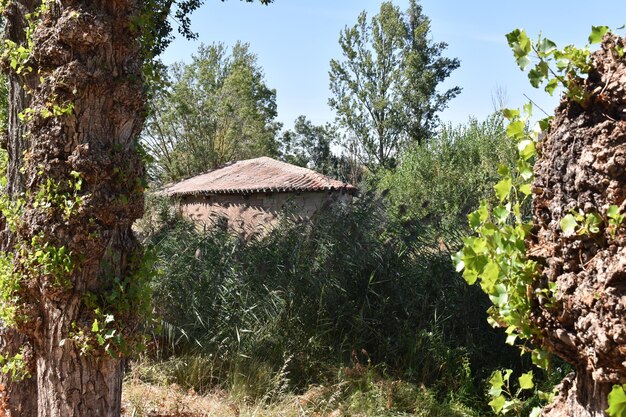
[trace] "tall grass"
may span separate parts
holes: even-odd
[[[382,202],[371,193],[360,198],[350,206],[337,207],[331,212],[321,213],[310,221],[294,223],[287,218],[263,238],[246,241],[217,230],[201,232],[192,224],[174,217],[162,221],[162,228],[150,238],[159,255],[161,272],[152,284],[155,307],[163,323],[153,346],[154,355],[168,362],[170,380],[203,391],[220,386],[244,397],[269,399],[284,391],[298,392],[313,384],[337,382],[337,369],[358,366],[377,369],[380,374],[433,387],[443,392],[453,391],[471,403],[479,390],[476,377],[488,375],[500,359],[508,363],[515,354],[502,348],[502,338],[486,324],[485,313],[488,303],[481,292],[467,286],[453,269],[449,260],[450,253],[427,229],[419,230],[416,226],[407,234],[406,226],[388,216]]]

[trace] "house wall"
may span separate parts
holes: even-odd
[[[273,193],[258,193],[246,195],[236,194],[219,194],[207,196],[187,196],[180,200],[180,210],[182,214],[201,225],[222,225],[227,226],[229,230],[246,235],[263,231],[276,223],[281,212],[288,212],[298,219],[309,218],[324,206],[340,202],[349,202],[352,197],[346,193],[334,191],[330,192]]]

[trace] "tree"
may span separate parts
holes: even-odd
[[[156,1],[126,0],[93,1],[89,0],[57,1],[18,0],[2,2],[5,24],[5,48],[1,59],[9,79],[9,100],[7,188],[1,206],[7,228],[0,258],[0,317],[3,323],[3,368],[16,376],[32,374],[31,382],[4,384],[7,401],[2,403],[7,413],[14,416],[120,416],[122,358],[134,349],[137,317],[146,305],[143,281],[148,273],[130,227],[143,211],[143,165],[137,141],[144,119],[144,86],[142,72],[146,49],[140,45],[142,12]],[[201,1],[183,1],[180,5],[200,7]],[[24,342],[19,348],[11,341]]]
[[[564,92],[554,116],[538,123],[539,128],[529,129],[527,123],[532,114],[532,104],[525,105],[524,111],[506,110],[503,114],[511,120],[506,130],[508,136],[518,142],[519,155],[516,170],[499,168],[501,179],[494,187],[500,203],[491,209],[487,203],[468,216],[470,226],[477,235],[464,239],[465,247],[455,257],[458,269],[464,269],[464,276],[470,284],[478,280],[494,304],[488,311],[494,325],[505,328],[510,343],[523,339],[522,351],[531,351],[534,364],[547,368],[548,353],[553,353],[571,364],[576,370],[562,381],[558,395],[541,413],[547,417],[570,417],[623,416],[626,391],[626,324],[624,314],[626,248],[625,195],[623,109],[626,101],[621,80],[626,77],[625,38],[609,33],[607,27],[592,27],[589,44],[601,42],[601,49],[592,53],[588,46],[578,48],[570,45],[560,50],[550,39],[530,40],[524,31],[517,29],[506,35],[520,69],[528,68],[534,58],[536,63],[528,73],[531,84],[552,94],[560,85]],[[492,409],[502,415],[522,404],[517,398],[509,399],[502,389],[501,378],[492,378]],[[532,218],[528,223],[519,208],[532,198]]]
[[[339,42],[343,52],[344,61],[330,60],[330,87],[333,95],[328,104],[336,111],[339,124],[346,129],[360,149],[362,161],[373,171],[378,166],[389,168],[393,167],[396,155],[409,143],[426,141],[438,124],[437,113],[446,108],[449,101],[461,92],[459,87],[454,87],[442,93],[437,92],[437,86],[459,66],[459,60],[440,56],[447,46],[444,42],[435,43],[430,40],[430,20],[422,14],[422,8],[415,0],[411,0],[409,8],[405,14],[390,2],[382,2],[379,13],[369,21],[365,12],[361,12],[356,25],[341,32]]]
[[[282,158],[287,162],[300,166],[307,167],[323,174],[328,175],[332,173],[337,164],[337,157],[332,154],[331,146],[337,142],[338,138],[338,134],[336,130],[332,125],[328,124],[321,126],[316,126],[304,116],[299,116],[295,121],[293,130],[288,130],[284,132],[281,138],[281,150]]]
[[[181,63],[173,65],[170,69],[171,81],[166,88],[158,92],[150,104],[150,113],[143,136],[148,152],[156,159],[155,176],[164,181],[171,181],[201,173],[233,160],[262,156],[274,156],[278,153],[275,137],[280,126],[275,120],[277,115],[276,104],[276,91],[266,86],[262,71],[257,64],[255,55],[250,52],[248,44],[237,43],[230,52],[223,44],[201,46],[189,65]]]

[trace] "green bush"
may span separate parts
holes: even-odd
[[[494,114],[483,122],[471,118],[468,123],[456,126],[447,125],[427,143],[414,146],[401,157],[398,167],[394,170],[381,173],[377,186],[381,190],[386,190],[391,213],[404,222],[418,222],[423,225],[430,225],[441,230],[467,230],[467,215],[478,207],[480,201],[493,195],[493,186],[499,177],[497,173],[498,165],[503,164],[513,168],[517,159],[517,155],[514,142],[506,136],[504,120],[500,114]]]

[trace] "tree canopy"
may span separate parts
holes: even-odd
[[[169,71],[169,82],[165,88],[157,92],[150,104],[150,114],[143,133],[143,138],[149,153],[155,158],[153,173],[154,179],[169,181],[198,174],[232,160],[263,156],[274,156],[278,153],[275,137],[281,125],[275,121],[277,115],[276,102],[276,91],[265,84],[263,72],[257,63],[256,55],[250,52],[248,44],[238,43],[231,49],[222,44],[202,45],[189,64],[179,63],[172,66]]]
[[[394,166],[396,154],[410,142],[425,142],[438,124],[437,113],[446,108],[449,101],[461,92],[458,86],[439,93],[436,88],[460,65],[459,60],[441,56],[448,44],[441,42],[433,42],[430,38],[430,20],[422,12],[422,8],[415,0],[411,0],[409,9],[404,13],[391,2],[383,2],[378,14],[369,19],[365,11],[361,13],[355,26],[346,28],[341,32],[339,41],[343,54],[343,60],[330,60],[330,88],[333,96],[328,103],[336,111],[339,125],[347,130],[349,138],[358,145],[361,160],[372,170],[379,166],[388,168]]]

